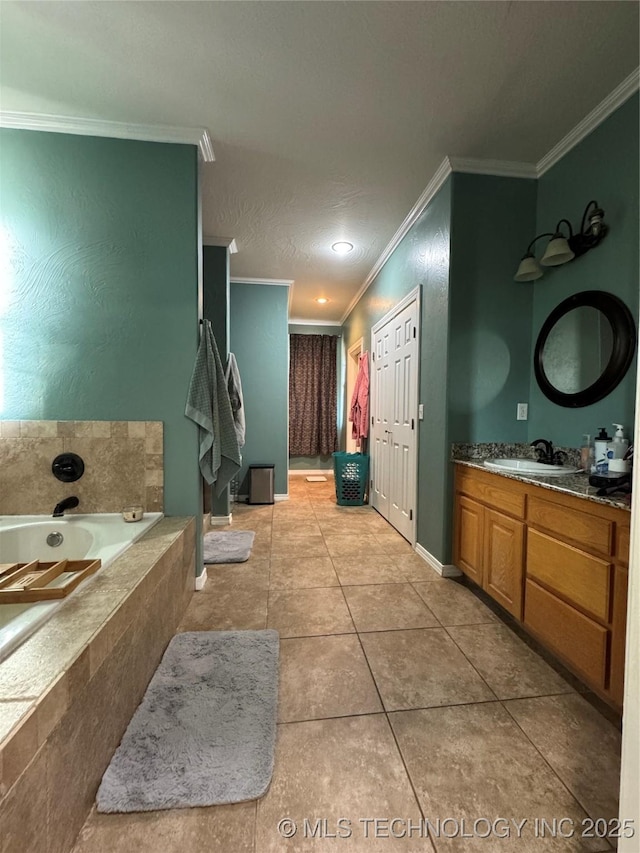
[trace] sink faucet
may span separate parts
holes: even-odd
[[[552,444],[550,441],[543,439],[538,439],[530,443],[535,449],[539,462],[550,465],[554,464],[554,453]]]
[[[562,451],[554,450],[551,442],[544,439],[539,439],[531,442],[531,446],[535,448],[538,457],[538,461],[545,464],[562,466],[567,460],[567,454]]]
[[[58,518],[63,516],[65,510],[74,508],[79,505],[79,501],[78,497],[74,496],[70,496],[58,503],[54,509],[53,514],[53,518]]]

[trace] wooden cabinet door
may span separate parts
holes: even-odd
[[[520,621],[523,615],[524,552],[525,524],[493,510],[485,509],[483,541],[484,589],[500,604]]]
[[[456,499],[455,518],[455,537],[454,560],[456,565],[475,582],[481,586],[483,579],[482,561],[483,553],[483,522],[485,510],[481,505],[459,494]]]

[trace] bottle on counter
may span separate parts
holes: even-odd
[[[581,453],[581,466],[582,470],[588,473],[593,473],[595,470],[595,455],[594,446],[590,434],[583,434],[582,438]]]
[[[628,473],[630,469],[630,464],[626,457],[629,446],[629,441],[625,438],[622,424],[613,424],[616,429],[613,440],[609,443],[608,458],[608,470],[612,473]]]
[[[605,428],[601,427],[598,435],[596,436],[594,444],[595,464],[595,473],[603,474],[608,472],[609,456],[608,458],[609,444],[612,439],[607,433]]]

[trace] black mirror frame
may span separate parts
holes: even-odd
[[[544,395],[553,402],[564,407],[577,408],[590,405],[604,398],[618,385],[626,373],[633,359],[636,345],[636,329],[633,317],[627,305],[615,295],[604,291],[584,291],[573,295],[563,301],[552,311],[543,324],[537,339],[534,355],[534,369],[537,382]],[[560,391],[551,384],[544,371],[542,360],[542,353],[549,334],[559,319],[572,310],[584,306],[592,307],[602,312],[610,322],[613,332],[613,350],[607,366],[601,375],[592,385],[575,394],[568,394]]]

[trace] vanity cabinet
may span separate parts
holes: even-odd
[[[524,517],[524,498],[519,489],[520,484],[510,481],[495,483],[490,474],[466,469],[458,475],[455,520],[454,562],[464,573],[496,599],[506,610],[517,618],[522,620],[523,562],[524,558],[525,524],[519,519]]]
[[[458,464],[455,479],[454,562],[468,577],[482,588],[596,692],[618,707],[622,705],[624,661],[630,515],[628,511]]]

